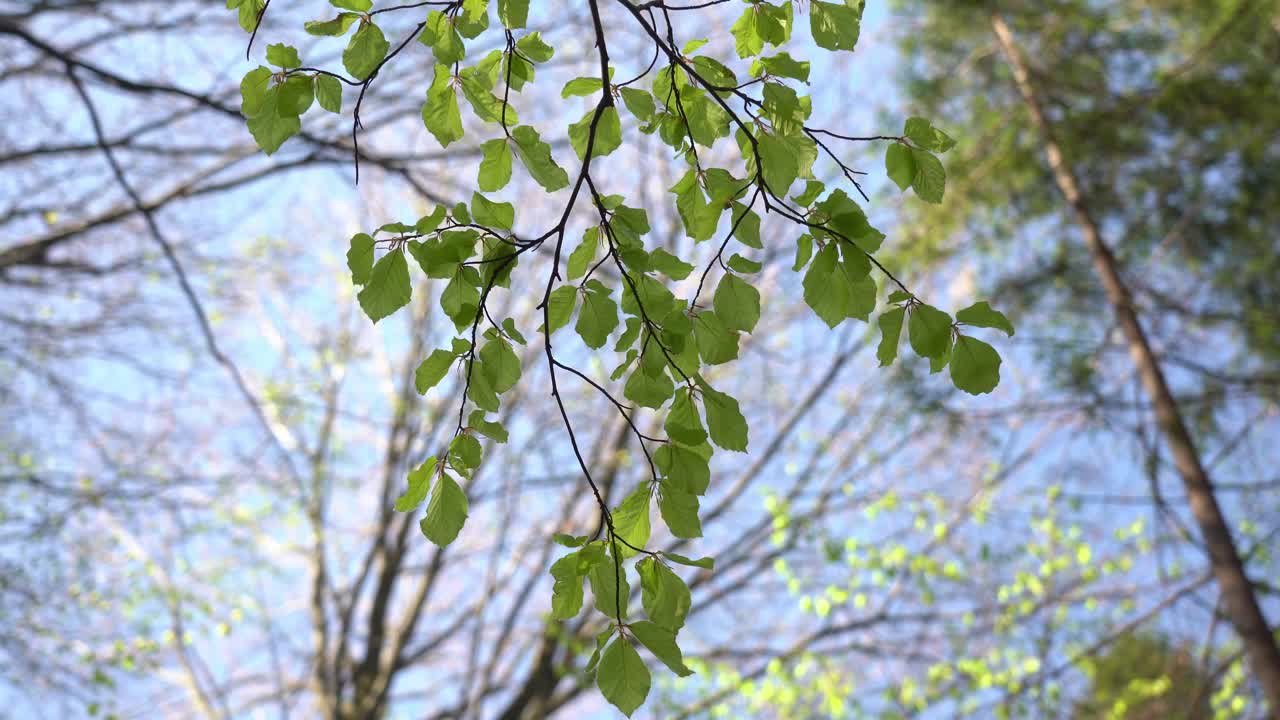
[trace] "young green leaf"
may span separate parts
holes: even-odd
[[[998,384],[1001,359],[996,350],[986,343],[975,338],[961,334],[957,338],[951,353],[950,372],[953,384],[958,388],[968,393],[976,395],[991,392]]]
[[[729,395],[715,390],[700,380],[699,384],[702,391],[711,440],[719,447],[730,451],[746,452],[748,444],[748,426],[740,411],[737,400]]]
[[[651,533],[650,514],[650,495],[648,483],[641,483],[633,492],[629,494],[612,513],[614,532],[620,540],[618,548],[619,554],[624,558],[634,555],[637,547],[643,549],[648,542]]]
[[[859,36],[863,4],[859,2],[854,6],[819,0],[811,0],[809,7],[811,31],[815,44],[825,49],[835,51],[853,51]]]
[[[528,126],[518,126],[511,132],[516,145],[515,151],[521,162],[534,180],[549,193],[568,186],[568,176],[565,170],[556,164],[549,145],[541,140],[536,130]]]
[[[948,314],[928,305],[920,304],[911,308],[908,323],[908,336],[912,349],[922,357],[935,358],[943,356],[951,345],[952,319]]]
[[[691,567],[697,567],[709,570],[714,570],[714,559],[710,557],[706,557],[694,559],[668,551],[663,551],[662,555],[679,564]]]
[[[272,44],[267,46],[266,53],[267,62],[272,65],[286,69],[299,68],[302,64],[296,49],[290,46],[282,44]]]
[[[351,238],[350,247],[347,253],[347,264],[350,271],[353,285],[362,286],[368,283],[370,274],[373,267],[375,250],[375,241],[373,237],[364,233],[358,233]]]
[[[367,284],[357,295],[358,302],[368,317],[375,323],[408,304],[411,298],[411,288],[407,262],[403,252],[395,251],[383,256],[373,267],[369,275]]]
[[[512,171],[512,152],[504,137],[487,141],[481,145],[482,159],[479,167],[478,180],[478,185],[481,191],[488,192],[495,192],[506,186],[511,179]]]
[[[891,180],[903,191],[912,185],[916,176],[917,168],[911,149],[903,144],[895,142],[890,144],[886,151],[885,162],[886,171]]]
[[[460,532],[468,515],[468,501],[466,495],[448,473],[441,473],[427,508],[427,513],[420,523],[421,530],[428,540],[442,547],[451,543]]]
[[[415,388],[419,394],[425,394],[439,383],[448,372],[457,358],[453,353],[442,349],[435,349],[418,367],[415,372]]]
[[[604,286],[594,281],[590,281],[575,328],[587,346],[596,349],[603,347],[611,333],[618,323],[617,305]]]
[[[547,308],[550,327],[546,331],[553,333],[560,328],[567,325],[572,316],[575,306],[578,293],[576,288],[570,285],[562,285],[551,292],[548,301]]]
[[[728,328],[751,333],[758,321],[761,313],[760,306],[760,295],[757,289],[737,276],[730,273],[722,277],[714,294],[713,301],[716,313]]]
[[[946,176],[944,166],[933,154],[923,150],[912,149],[911,153],[916,169],[912,184],[917,196],[928,202],[936,204],[941,203],[944,192]]]
[[[593,157],[607,156],[621,146],[621,126],[616,108],[611,105],[599,110],[599,120],[594,122],[594,139],[592,139],[592,126],[597,110],[593,108],[577,122],[569,126],[568,132],[571,144],[580,159],[584,159],[589,139],[592,140],[592,152]]]
[[[662,483],[659,499],[659,508],[664,521],[673,535],[680,538],[695,538],[703,536],[698,514],[699,504],[697,496],[674,487],[672,483]]]
[[[896,307],[881,314],[878,320],[878,325],[881,331],[881,340],[877,350],[877,356],[880,366],[886,366],[892,363],[896,357],[905,311],[904,307]]]
[[[683,626],[691,605],[691,593],[685,582],[673,571],[652,557],[648,557],[636,564],[641,579],[642,605],[649,620],[673,632],[677,632]],[[688,565],[702,561],[688,561],[688,558],[663,552],[665,556],[670,557],[677,562],[684,559]]]
[[[625,638],[619,636],[606,648],[597,666],[597,684],[603,696],[629,718],[644,702],[650,689],[651,678],[648,668],[637,652]]]
[[[427,98],[422,110],[422,118],[425,126],[443,148],[464,136],[456,93],[451,83],[449,68],[444,65],[436,65],[434,80],[427,93]]]
[[[332,76],[318,74],[315,78],[315,98],[322,109],[332,113],[340,113],[342,101],[342,87],[340,81]]]
[[[705,442],[707,435],[692,397],[687,389],[681,389],[676,394],[670,410],[664,424],[664,428],[670,438],[680,443],[691,445],[697,445]]]
[[[676,642],[676,638],[673,632],[650,621],[635,621],[628,626],[634,636],[643,645],[657,658],[680,677],[684,677],[694,674],[684,663],[681,651]]]
[[[612,618],[619,619],[619,609],[622,618],[626,618],[630,592],[625,570],[620,561],[610,557],[593,566],[588,574],[597,610]]]
[[[529,0],[498,0],[498,15],[500,20],[506,28],[511,29],[525,28],[529,9]]]
[[[360,80],[366,80],[382,62],[390,48],[390,44],[379,27],[373,23],[367,23],[355,32],[342,57],[344,66],[353,77]]]
[[[429,458],[417,468],[410,471],[407,477],[408,487],[396,501],[394,508],[397,512],[408,512],[416,508],[426,500],[429,491],[431,478],[436,469],[437,460],[434,456]]]
[[[1004,314],[994,309],[985,301],[981,301],[957,312],[956,321],[975,327],[994,328],[1002,330],[1009,336],[1014,336],[1014,327]]]

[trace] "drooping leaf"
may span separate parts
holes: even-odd
[[[961,334],[957,338],[951,352],[950,365],[950,373],[954,385],[965,392],[976,395],[991,392],[998,384],[1001,359],[996,350],[988,344],[975,338]]]
[[[897,350],[905,313],[905,307],[896,307],[880,315],[878,322],[882,337],[877,350],[877,358],[881,366],[886,366],[892,363],[897,355]]]
[[[684,677],[694,674],[684,663],[681,651],[676,642],[676,638],[673,632],[650,621],[637,621],[628,625],[631,631],[639,642],[643,645],[670,669],[679,676]]]
[[[371,320],[375,323],[408,304],[411,298],[411,288],[407,262],[403,252],[395,251],[383,256],[373,267],[369,275],[367,284],[357,295],[360,306]]]
[[[1014,336],[1014,328],[1012,324],[1004,314],[994,309],[985,301],[980,301],[957,312],[956,321],[975,327],[994,328],[1002,330],[1009,336]]]
[[[431,477],[435,473],[437,461],[434,456],[429,458],[417,468],[410,471],[407,477],[408,487],[396,501],[394,507],[397,512],[405,512],[412,511],[425,501],[429,492]]]
[[[449,474],[445,472],[440,475],[428,504],[427,513],[420,523],[421,530],[428,540],[442,547],[451,543],[460,532],[468,515],[468,503],[466,495]]]
[[[606,648],[599,661],[597,668],[597,684],[603,696],[628,718],[644,703],[649,691],[651,680],[649,670],[637,652],[625,638],[618,637]]]

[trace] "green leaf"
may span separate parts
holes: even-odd
[[[372,23],[366,23],[356,31],[342,56],[344,68],[357,80],[366,80],[384,59],[390,47],[389,43],[378,26]]]
[[[526,27],[529,6],[529,0],[498,0],[498,16],[505,27],[509,29],[517,29]]]
[[[542,40],[539,32],[533,32],[521,38],[517,43],[517,48],[521,54],[536,63],[541,63],[549,61],[554,55],[554,48],[549,45]]]
[[[853,51],[859,36],[862,7],[862,3],[858,2],[856,7],[819,0],[810,0],[810,23],[812,36],[818,46],[831,51]]]
[[[461,331],[470,326],[477,316],[479,308],[480,292],[478,285],[480,281],[479,274],[474,268],[469,266],[464,268],[452,278],[440,295],[440,307],[454,323],[457,330]]]
[[[681,259],[662,248],[656,248],[650,255],[649,259],[651,268],[666,275],[673,280],[683,280],[693,271],[694,266],[681,260]]]
[[[638,562],[637,567],[641,580],[643,608],[650,621],[673,632],[677,632],[684,624],[691,605],[691,596],[689,588],[681,578],[666,566],[650,556]],[[663,555],[688,561],[688,558],[664,552]],[[703,561],[690,561],[684,564],[699,563]]]
[[[659,497],[659,509],[664,521],[673,535],[680,538],[695,538],[703,536],[698,514],[699,504],[697,495],[680,490],[669,483],[663,482]]]
[[[597,77],[580,77],[571,80],[564,85],[561,92],[561,97],[564,98],[585,96],[599,92],[602,86],[600,79]]]
[[[998,384],[1001,359],[996,350],[988,344],[975,338],[961,334],[957,338],[951,354],[950,371],[953,384],[958,388],[968,393],[976,395],[991,392]]]
[[[618,324],[618,312],[617,305],[609,295],[609,291],[593,279],[589,284],[575,328],[588,347],[596,349],[604,346],[610,334]]]
[[[668,436],[675,441],[688,445],[700,445],[707,439],[707,434],[703,426],[701,418],[688,390],[682,389],[676,393],[670,410],[664,424],[664,428]]]
[[[645,91],[634,88],[624,87],[620,91],[624,104],[631,113],[638,119],[644,122],[649,122],[653,120],[656,114],[655,104],[652,95]]]
[[[912,149],[911,154],[916,167],[916,173],[913,179],[912,186],[918,197],[928,202],[936,204],[941,203],[944,192],[946,176],[944,167],[937,157],[927,151]]]
[[[707,458],[690,449],[670,442],[658,448],[654,455],[655,464],[663,475],[681,489],[699,495],[704,494],[709,486],[710,474]]]
[[[670,669],[679,676],[684,677],[694,674],[683,662],[682,653],[676,642],[675,633],[650,621],[637,621],[629,624],[629,628],[638,641],[643,645]]]
[[[554,579],[552,603],[552,617],[561,620],[572,618],[580,612],[584,600],[583,581],[593,566],[602,562],[606,558],[599,544],[588,544],[580,550],[567,554],[555,562],[550,569],[550,573]]]
[[[283,116],[299,116],[305,113],[312,103],[314,98],[314,86],[312,77],[301,75],[290,75],[278,87],[279,96],[278,105],[278,112]]]
[[[583,546],[589,539],[587,535],[575,536],[564,533],[557,533],[552,536],[552,540],[556,543],[565,547],[573,548]]]
[[[697,567],[709,570],[714,570],[714,559],[710,557],[705,557],[697,559],[692,559],[682,555],[667,551],[662,551],[662,555],[679,564],[692,567]]]
[[[940,153],[944,153],[955,145],[955,140],[942,131],[936,128],[926,119],[914,116],[907,119],[904,126],[904,135],[910,139],[912,143],[924,150]]]
[[[985,301],[981,301],[959,311],[956,316],[957,321],[974,327],[995,328],[1005,331],[1008,336],[1014,336],[1014,327],[1003,313],[995,310]]]
[[[624,637],[618,637],[605,649],[597,667],[597,684],[603,696],[628,718],[642,705],[649,691],[651,680],[649,670],[636,651]]]
[[[762,168],[763,178],[770,191],[780,196],[784,196],[799,175],[800,168],[797,155],[790,145],[777,136],[757,132],[757,147],[763,167]]]
[[[897,350],[904,318],[905,308],[901,307],[896,307],[880,315],[878,323],[882,336],[877,351],[877,358],[881,367],[891,364],[897,355]]]
[[[259,147],[268,155],[272,154],[290,137],[301,131],[301,124],[297,114],[282,112],[282,104],[280,85],[268,88],[263,96],[260,106],[254,106],[258,111],[256,115],[247,119],[247,126]]]
[[[373,267],[367,284],[357,295],[358,302],[368,317],[375,323],[408,304],[411,298],[411,288],[407,262],[403,252],[396,251],[383,256]]]
[[[771,57],[762,57],[755,60],[751,66],[750,73],[753,77],[760,77],[766,74],[777,77],[785,77],[795,79],[805,83],[809,82],[810,68],[810,62],[794,60],[788,53],[783,52]]]
[[[592,152],[593,157],[608,156],[621,145],[621,126],[616,107],[610,105],[598,110],[600,118],[595,124],[595,131]],[[588,142],[591,138],[591,130],[593,119],[597,113],[597,109],[592,109],[580,120],[569,127],[569,136],[571,144],[580,159],[584,159]]]
[[[420,528],[427,539],[439,546],[446,546],[455,539],[461,530],[468,515],[468,501],[466,495],[448,473],[441,473],[427,508],[427,514],[420,523]]]
[[[264,66],[260,66],[246,73],[240,84],[242,100],[241,112],[244,117],[250,118],[256,117],[261,114],[267,102],[273,74],[270,69]]]
[[[704,311],[694,316],[693,329],[699,353],[705,363],[713,365],[726,363],[737,358],[739,351],[738,333],[728,328],[714,311]]]
[[[348,267],[350,271],[353,285],[362,286],[368,283],[371,271],[373,267],[375,250],[375,238],[365,233],[358,233],[351,238],[350,247],[346,255]]]
[[[315,79],[315,97],[321,108],[332,113],[341,113],[342,89],[340,81],[329,75],[317,75]]]
[[[419,394],[425,394],[442,380],[458,357],[451,352],[441,349],[435,349],[418,367],[415,372],[415,388]]]
[[[804,300],[829,327],[834,328],[848,317],[852,301],[850,289],[845,280],[846,275],[836,270],[839,264],[837,247],[834,243],[830,243],[819,252],[806,273],[802,283]]]
[[[427,99],[422,110],[422,118],[425,126],[443,147],[463,137],[463,128],[456,94],[452,85],[449,69],[443,65],[436,65],[434,80],[427,93]]]
[[[499,394],[505,393],[517,384],[521,373],[520,360],[508,342],[501,339],[488,341],[480,351],[480,356],[483,362],[484,371],[492,389]]]
[[[948,314],[928,305],[920,304],[911,308],[908,324],[908,337],[913,350],[922,357],[935,358],[942,357],[950,347],[951,342],[952,320]]]
[[[735,253],[730,259],[727,266],[732,270],[743,273],[757,273],[763,270],[763,264]]]
[[[903,192],[914,183],[917,170],[911,149],[903,144],[894,142],[886,150],[885,163],[887,174]]]
[[[588,575],[595,601],[595,607],[607,616],[618,619],[619,608],[624,619],[627,614],[630,590],[625,571],[620,561],[611,557],[593,566]]]
[[[728,328],[748,332],[752,332],[760,317],[760,295],[757,289],[737,276],[730,273],[723,276],[717,286],[713,299],[715,312]]]
[[[394,508],[397,512],[405,512],[412,511],[425,501],[429,492],[431,478],[436,469],[437,461],[434,456],[429,458],[416,469],[410,471],[407,477],[408,487],[396,501]]]
[[[642,482],[635,490],[626,497],[612,513],[613,527],[617,537],[634,547],[643,549],[648,542],[651,533],[650,514],[650,494],[648,484]],[[618,550],[621,557],[625,558],[633,555],[637,552],[626,544],[619,542]]]
[[[465,47],[461,37],[453,22],[441,12],[433,11],[428,14],[426,24],[418,39],[420,43],[432,49],[438,67],[442,65],[447,67],[459,62],[465,57]]]
[[[528,126],[518,126],[511,132],[516,145],[516,154],[532,178],[548,192],[553,192],[567,186],[569,181],[566,171],[557,164],[552,156],[550,146],[541,140],[536,130]]]
[[[470,206],[472,218],[475,223],[491,229],[512,230],[514,222],[514,207],[512,203],[491,201],[478,193],[473,193]]]
[[[567,262],[567,279],[571,281],[583,277],[595,259],[599,248],[599,229],[594,227],[588,229],[584,234],[583,239],[570,255]]]
[[[651,374],[642,368],[632,372],[624,388],[624,397],[641,406],[656,409],[662,407],[671,396],[674,389],[674,385],[670,378],[661,369],[655,374]],[[654,350],[645,352],[658,358],[661,354],[661,350]]]
[[[577,289],[569,285],[563,285],[550,292],[547,308],[550,325],[546,332],[552,333],[568,324],[572,316],[576,302],[577,294]]]
[[[326,21],[307,21],[303,27],[308,34],[316,36],[330,36],[335,37],[344,35],[349,30],[350,26],[358,20],[360,15],[354,12],[339,13],[336,17]]]
[[[481,191],[488,192],[495,192],[506,186],[510,180],[512,173],[512,152],[505,138],[500,138],[487,141],[481,146],[483,156],[479,167],[478,184]]]
[[[467,422],[467,426],[479,433],[499,443],[506,443],[508,439],[508,433],[504,426],[500,423],[495,421],[488,421],[484,419],[484,411],[476,409],[468,417]]]
[[[737,400],[729,395],[715,390],[699,379],[699,383],[703,396],[706,415],[712,442],[724,449],[733,451],[746,452],[748,444],[748,426],[740,411]]]
[[[296,49],[290,46],[282,44],[272,44],[267,46],[266,54],[267,62],[272,65],[287,69],[301,67],[302,63]]]
[[[479,440],[469,433],[463,433],[456,436],[450,445],[449,454],[450,467],[461,470],[465,473],[478,467],[483,459],[483,449]]]
[[[367,12],[372,9],[372,0],[330,0],[330,4],[336,8],[350,10],[360,13]]]

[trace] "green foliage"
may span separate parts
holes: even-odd
[[[657,14],[642,13],[629,4],[609,7],[615,15],[585,27],[602,71],[551,89],[588,107],[543,132],[573,149],[565,158],[532,125],[520,124],[517,106],[555,51],[538,33],[524,30],[530,21],[528,0],[469,0],[430,6],[376,6],[369,0],[333,0],[339,13],[305,24],[308,34],[340,39],[342,72],[305,70],[294,48],[270,44],[265,65],[245,74],[241,110],[259,147],[270,154],[301,129],[301,118],[314,103],[329,112],[343,112],[343,81],[358,90],[352,113],[358,116],[372,82],[409,69],[397,56],[416,39],[432,64],[421,113],[423,128],[445,149],[466,138],[479,152],[476,187],[468,202],[435,209],[415,222],[394,222],[351,238],[347,261],[360,306],[375,324],[410,302],[416,284],[408,258],[432,285],[432,305],[451,321],[459,336],[421,360],[414,377],[416,390],[428,394],[451,373],[462,394],[458,426],[448,445],[411,473],[395,510],[410,513],[427,504],[421,531],[442,546],[457,539],[468,513],[467,483],[484,458],[483,437],[504,443],[507,429],[487,419],[522,379],[518,346],[533,328],[491,318],[491,295],[508,291],[522,260],[544,249],[532,272],[548,371],[556,386],[582,377],[626,416],[651,461],[652,476],[610,509],[584,460],[579,469],[599,501],[603,537],[557,534],[568,552],[552,564],[551,618],[566,621],[581,613],[589,581],[596,610],[611,619],[589,664],[605,697],[628,715],[644,701],[651,681],[636,642],[679,675],[691,673],[677,642],[692,600],[688,586],[668,562],[709,573],[715,562],[652,549],[654,504],[668,535],[692,539],[702,536],[701,499],[711,487],[711,460],[717,451],[748,452],[750,430],[736,398],[713,387],[704,373],[738,358],[743,335],[757,331],[765,305],[754,275],[765,269],[761,260],[794,239],[805,304],[831,329],[851,319],[868,322],[880,301],[878,252],[884,239],[851,193],[862,188],[821,181],[831,164],[852,179],[841,143],[863,141],[812,126],[811,63],[796,52],[794,3],[753,1],[729,17],[736,58],[710,56],[705,38],[674,47]],[[911,347],[938,371],[950,363],[953,383],[969,393],[990,392],[998,379],[999,357],[990,345],[958,332],[959,326],[1012,330],[1004,316],[980,302],[952,317],[920,300],[885,271],[895,289],[878,321],[883,337],[877,358],[892,364],[904,321]],[[685,235],[715,253],[707,263],[657,246],[647,214],[617,192],[634,185],[620,156],[640,133],[652,136],[688,166],[669,196]],[[912,117],[886,150],[889,177],[930,204],[942,201],[946,174],[939,159],[955,142],[927,121]],[[808,5],[810,40],[820,50],[851,51],[858,40],[863,4],[813,1]],[[533,233],[516,205],[487,196],[528,180],[550,193],[571,188],[559,222]],[[628,22],[655,40],[657,61],[637,76],[617,84],[607,44],[617,22]],[[562,344],[575,344],[614,367],[609,381],[591,380],[554,351]],[[417,18],[414,35],[388,38],[378,23],[393,11]],[[632,416],[654,411],[666,437],[641,436]],[[643,618],[631,618],[629,571],[638,572]],[[576,423],[557,393],[551,395],[574,442]],[[721,168],[711,163],[711,147],[738,150]],[[773,214],[793,235],[776,227],[762,235],[762,214]],[[675,282],[697,278],[696,291],[677,298]],[[573,229],[575,208],[594,217],[584,230]],[[245,23],[245,3],[230,4]],[[705,13],[728,9],[711,3]]]

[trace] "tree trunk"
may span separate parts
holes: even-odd
[[[1177,470],[1182,479],[1193,516],[1208,552],[1212,571],[1221,594],[1226,615],[1243,642],[1252,671],[1266,695],[1273,714],[1280,713],[1280,652],[1259,604],[1220,507],[1210,479],[1141,324],[1112,254],[1054,134],[1023,56],[1007,24],[999,14],[993,14],[990,22],[1014,75],[1016,85],[1039,132],[1047,160],[1056,183],[1080,225],[1096,271],[1127,342],[1130,356],[1136,367]]]

